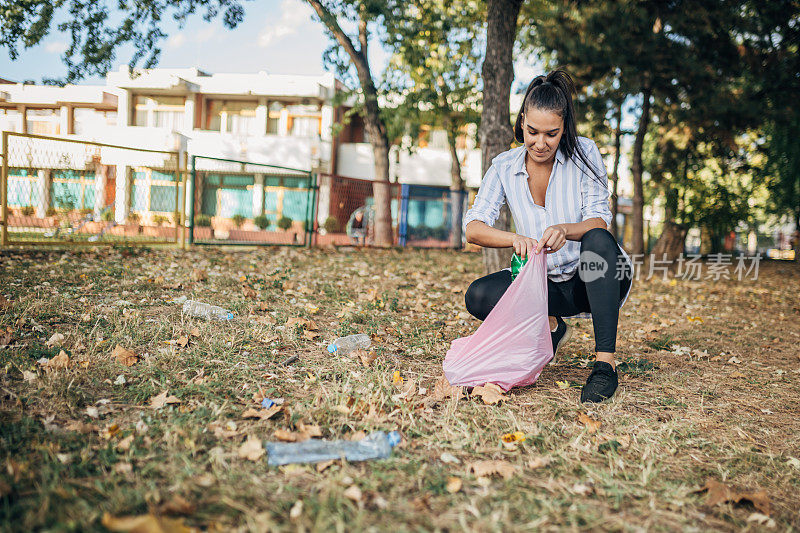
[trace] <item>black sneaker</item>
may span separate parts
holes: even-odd
[[[573,332],[573,328],[566,323],[561,317],[556,317],[557,327],[555,331],[551,331],[551,337],[554,356],[553,361],[557,352],[560,347],[571,339]]]
[[[596,361],[592,370],[581,392],[581,402],[599,403],[612,397],[618,386],[618,375],[616,369],[609,363],[602,361]]]

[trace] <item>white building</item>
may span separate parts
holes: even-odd
[[[370,180],[374,175],[372,151],[357,116],[335,136],[333,125],[342,118],[345,108],[334,106],[336,94],[345,87],[331,74],[320,76],[273,75],[262,72],[251,74],[209,74],[195,68],[139,70],[130,75],[126,66],[107,75],[106,85],[70,85],[62,87],[0,82],[0,130],[63,137],[145,149],[162,150],[266,164]],[[135,162],[119,161],[112,170],[93,171],[70,185],[75,187],[79,208],[103,209],[103,202],[113,200],[117,222],[125,221],[131,211],[166,215],[175,210],[174,202],[155,202],[151,200],[152,187],[165,187],[164,178],[135,172]],[[410,151],[393,148],[390,172],[394,182],[446,186],[450,184],[450,157],[444,132],[430,131],[421,146]],[[36,212],[43,212],[49,207],[53,178],[47,169],[37,176],[18,176],[23,189],[37,198]],[[480,155],[472,143],[462,141],[459,153],[467,186],[476,187],[480,184]],[[243,212],[250,217],[264,214],[270,201],[257,198],[245,201],[254,207]],[[265,191],[264,178],[256,174],[248,190]],[[135,198],[134,190],[147,191],[143,197]],[[277,211],[268,213],[273,217],[280,216],[280,196]],[[322,205],[319,215],[324,219],[328,206]]]

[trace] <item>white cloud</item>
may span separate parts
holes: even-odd
[[[167,48],[178,48],[182,46],[186,41],[186,37],[184,33],[176,33],[169,37],[166,44]]]
[[[67,50],[68,46],[66,42],[62,41],[52,41],[45,45],[45,50],[49,53],[60,54]]]
[[[216,36],[218,29],[214,26],[208,26],[208,27],[198,32],[196,36],[196,41],[200,43],[206,42],[212,39]]]
[[[267,47],[277,40],[290,35],[297,33],[307,24],[311,22],[312,11],[310,6],[297,0],[283,0],[280,8],[281,16],[277,21],[267,19],[266,26],[258,35],[258,45],[262,47]]]

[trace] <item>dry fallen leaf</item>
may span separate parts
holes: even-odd
[[[344,496],[350,499],[355,502],[360,502],[363,496],[361,491],[359,487],[355,485],[352,485],[346,489],[343,493]]]
[[[255,418],[259,419],[264,420],[270,419],[278,413],[282,411],[283,406],[279,405],[274,405],[266,409],[262,408],[248,408],[242,413],[241,418]]]
[[[432,396],[435,400],[441,401],[449,397],[460,398],[462,391],[462,387],[454,386],[449,383],[443,374],[435,384]]]
[[[108,513],[104,513],[101,521],[103,526],[109,530],[115,532],[146,533],[195,533],[197,529],[185,526],[182,519],[175,519],[164,517],[158,517],[151,514],[138,516],[132,516],[114,517]]]
[[[154,409],[158,409],[163,407],[168,404],[178,404],[182,402],[174,396],[168,396],[168,392],[169,391],[165,390],[160,394],[151,398],[151,402],[150,407]]]
[[[695,492],[707,491],[706,505],[712,506],[726,502],[733,504],[737,504],[746,501],[752,503],[755,508],[768,516],[770,513],[770,500],[768,494],[763,490],[759,490],[752,492],[737,492],[726,485],[713,479],[709,478],[703,487]]]
[[[375,352],[371,350],[366,350],[360,349],[353,352],[352,351],[352,355],[358,358],[363,366],[368,367],[376,360],[377,356]]]
[[[601,425],[601,422],[593,419],[583,412],[578,415],[578,422],[584,425],[589,433],[594,433],[598,430]]]
[[[49,339],[46,343],[46,346],[51,347],[60,346],[65,339],[65,335],[58,333],[54,333]]]
[[[60,370],[68,368],[70,365],[70,360],[68,356],[65,351],[61,350],[58,355],[49,360],[44,361],[40,360],[40,364],[46,371],[55,370]]]
[[[161,504],[158,509],[160,514],[164,515],[190,515],[194,513],[196,509],[195,505],[179,495],[174,495],[171,499]]]
[[[473,387],[472,395],[480,396],[485,404],[494,404],[507,399],[504,395],[503,389],[497,385],[492,383],[487,383],[483,386]]]
[[[304,337],[309,340],[313,340],[321,336],[318,332],[314,331],[312,331],[304,330],[303,333]]]
[[[13,336],[13,330],[10,326],[6,326],[5,330],[0,330],[0,346],[5,346],[11,344]]]
[[[238,451],[238,456],[243,459],[247,459],[251,461],[255,461],[262,457],[265,453],[261,440],[257,437],[253,435],[249,435],[247,439],[240,447]]]
[[[568,389],[569,387],[569,382],[565,380],[561,381],[556,381],[556,385],[557,385],[559,389]]]
[[[447,491],[451,493],[456,493],[460,491],[462,487],[462,480],[457,477],[449,477],[446,486]]]
[[[527,463],[528,468],[535,469],[543,467],[548,465],[552,460],[548,457],[536,457]]]
[[[336,460],[330,459],[332,460],[329,460],[317,463],[315,469],[316,467],[317,472],[322,472],[331,466],[336,463]]]
[[[735,371],[728,375],[730,376],[727,377],[734,379],[740,378],[744,378],[748,377],[743,373],[738,371]]]
[[[205,270],[199,269],[193,269],[192,274],[192,279],[199,282],[202,281],[206,281],[207,279],[207,275]]]
[[[278,440],[288,442],[297,442],[299,435],[298,434],[287,430],[279,429],[274,432],[273,437]]]
[[[200,337],[201,335],[200,331],[198,327],[193,327],[190,331],[190,335],[194,337]]]
[[[117,442],[117,450],[124,452],[129,450],[136,435],[132,434]]]
[[[468,471],[472,471],[478,477],[484,477],[496,474],[501,475],[505,480],[513,477],[516,472],[516,467],[508,461],[500,460],[486,460],[470,463],[468,466]]]
[[[8,300],[7,300],[3,294],[0,294],[0,309],[6,309],[10,308],[11,304],[12,303]]]
[[[395,370],[393,374],[392,381],[393,384],[398,386],[402,385],[403,381],[403,379],[399,371]]]
[[[257,297],[257,292],[251,287],[247,285],[243,285],[242,288],[243,294],[245,298],[252,299],[256,299]]]
[[[122,365],[130,367],[136,364],[139,360],[139,356],[134,352],[125,348],[118,344],[117,344],[113,351],[111,355]]]
[[[505,443],[511,443],[520,442],[524,441],[526,437],[524,432],[520,431],[516,431],[518,432],[508,433],[501,436],[501,440]]]

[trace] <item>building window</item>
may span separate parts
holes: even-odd
[[[208,100],[208,129],[214,131],[218,131],[231,133],[239,135],[259,135],[263,130],[263,124],[258,124],[256,120],[256,114],[257,102],[247,101],[213,100]]]
[[[184,109],[185,97],[159,96],[134,96],[134,126],[143,126],[160,128],[175,131],[179,131],[183,129],[184,125],[185,107]]]
[[[74,134],[80,134],[89,133],[110,126],[116,125],[117,115],[117,111],[101,111],[89,108],[76,108],[74,111]]]
[[[289,118],[289,124],[288,128],[292,136],[313,137],[319,137],[321,128],[321,113],[319,107],[314,105],[295,105],[288,108]]]
[[[279,134],[279,130],[281,113],[284,108],[283,104],[279,102],[272,102],[269,106],[268,112],[267,129],[267,134],[277,135]]]
[[[26,114],[27,116],[27,132],[31,134],[46,135],[58,135],[60,132],[60,110],[48,109],[28,109]]]
[[[17,109],[0,109],[0,130],[5,131],[20,132],[20,120],[21,115]]]

